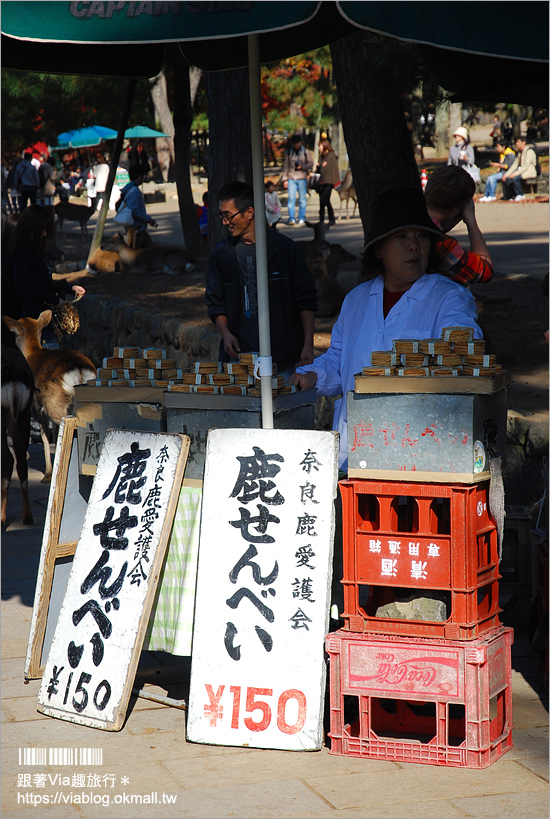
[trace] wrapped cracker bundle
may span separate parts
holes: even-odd
[[[465,327],[447,327],[442,329],[442,339],[447,341],[456,342],[468,342],[473,340],[474,331],[473,328]]]
[[[448,353],[452,352],[452,347],[451,342],[440,339],[424,339],[419,341],[420,351],[423,353],[430,355],[436,355]]]
[[[435,367],[430,367],[430,374],[433,376],[457,376],[461,374],[461,368],[443,367],[433,366]]]
[[[362,375],[371,376],[387,376],[396,374],[396,367],[389,367],[371,366],[362,368]]]
[[[435,362],[438,366],[457,367],[462,366],[463,362],[463,357],[454,353],[448,353],[444,354],[435,356]]]
[[[394,351],[373,351],[371,354],[371,363],[373,366],[388,367],[396,367],[400,362],[400,356]]]
[[[429,362],[430,356],[423,353],[405,353],[401,355],[402,366],[407,367],[423,367],[428,366]]]
[[[486,354],[481,354],[477,355],[469,355],[465,357],[464,362],[465,364],[483,367],[494,367],[496,364],[496,355]]]
[[[175,392],[188,393],[190,392],[190,386],[186,384],[172,384],[168,386],[168,390],[171,391]]]
[[[476,339],[469,342],[453,342],[453,352],[462,355],[473,355],[484,354],[486,343],[484,339]]]
[[[114,347],[113,352],[113,357],[130,358],[136,358],[141,356],[141,349],[138,347]]]
[[[159,349],[155,348],[146,348],[142,350],[142,356],[147,359],[166,359],[166,350]]]
[[[249,368],[247,364],[243,364],[239,362],[229,362],[223,364],[223,372],[235,375],[241,374],[248,375],[249,371]]]
[[[481,377],[488,377],[496,375],[500,370],[496,367],[479,367],[465,364],[462,369],[463,375],[467,375]]]
[[[195,362],[193,369],[195,373],[204,374],[210,374],[219,373],[223,372],[221,363],[217,362]]]
[[[395,339],[393,342],[393,347],[394,351],[400,354],[407,353],[420,353],[420,341],[416,339]]]
[[[247,388],[242,386],[234,385],[222,386],[220,388],[220,393],[226,395],[247,395]]]
[[[121,357],[107,357],[103,359],[102,368],[112,369],[116,369],[123,368],[124,359]]]
[[[235,384],[236,376],[232,375],[228,373],[217,373],[208,375],[208,383],[215,386],[223,386]]]
[[[403,367],[397,369],[397,376],[430,376],[430,371],[428,367]]]

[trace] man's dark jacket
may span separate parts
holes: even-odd
[[[304,342],[300,310],[316,311],[318,298],[314,280],[299,248],[291,239],[274,231],[267,231],[268,281],[270,316],[271,350],[273,361],[281,367],[294,365],[299,361]],[[230,332],[235,335],[242,312],[242,287],[236,249],[239,239],[229,237],[214,246],[209,260],[206,290],[206,301],[210,318],[214,323],[219,315],[226,315]],[[220,361],[229,361],[221,341],[220,350]],[[253,351],[241,348],[243,353]],[[259,350],[259,338],[255,350]]]

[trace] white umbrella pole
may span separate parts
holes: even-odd
[[[260,359],[259,368],[261,385],[262,429],[273,429],[272,372],[269,302],[267,267],[266,221],[265,212],[262,130],[261,123],[261,96],[259,46],[259,38],[257,34],[248,35],[249,84],[251,119],[251,142],[254,197],[256,254]]]

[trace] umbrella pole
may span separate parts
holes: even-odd
[[[137,82],[136,77],[129,80],[125,101],[121,114],[118,131],[114,146],[112,151],[109,172],[104,196],[98,216],[91,245],[88,256],[88,262],[101,244],[104,227],[108,213],[111,194],[114,183],[125,132]]]
[[[261,116],[261,95],[259,49],[259,38],[257,34],[250,34],[248,38],[250,109],[251,111],[251,140],[254,201],[257,279],[259,340],[260,352],[259,370],[261,385],[262,429],[273,429],[272,372],[272,365],[270,335],[269,295],[268,290],[266,229]]]

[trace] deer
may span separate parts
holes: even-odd
[[[44,446],[45,468],[44,483],[51,481],[52,467],[50,447],[46,431],[47,418],[51,419],[56,425],[60,424],[61,418],[72,413],[74,409],[74,387],[95,378],[97,373],[96,367],[86,355],[74,349],[60,350],[44,349],[41,345],[41,335],[43,328],[49,324],[52,319],[52,310],[44,310],[37,319],[27,317],[17,320],[3,315],[4,324],[14,333],[17,346],[27,361],[34,377],[35,389],[33,404],[40,425],[42,442]]]
[[[349,200],[352,199],[354,203],[352,218],[354,217],[357,205],[357,198],[351,169],[348,169],[341,184],[336,189],[340,199],[340,206],[339,219],[342,219],[342,212],[344,200],[346,204],[346,218],[349,218]]]
[[[21,490],[23,513],[23,525],[30,525],[34,523],[29,498],[27,453],[30,437],[31,412],[34,389],[34,379],[30,366],[19,349],[3,345],[1,357],[1,392],[2,404],[1,419],[2,423],[1,474],[1,528],[6,529],[6,515],[8,494],[15,462]],[[8,435],[11,440],[13,456],[8,443]]]
[[[189,273],[196,269],[197,263],[196,259],[183,247],[167,245],[156,245],[135,250],[128,246],[120,234],[109,237],[100,247],[104,251],[116,252],[119,258],[121,270],[131,270],[137,273]]]
[[[327,269],[327,260],[330,254],[330,249],[312,252],[307,258],[307,264],[314,279],[319,299],[318,308],[315,314],[320,317],[336,315],[340,310],[345,294],[344,290],[336,278],[330,276]]]
[[[96,205],[94,200],[90,206],[75,204],[62,199],[54,206],[55,213],[58,219],[60,233],[63,231],[63,221],[74,221],[79,223],[83,237],[88,238],[87,222],[96,211]]]

